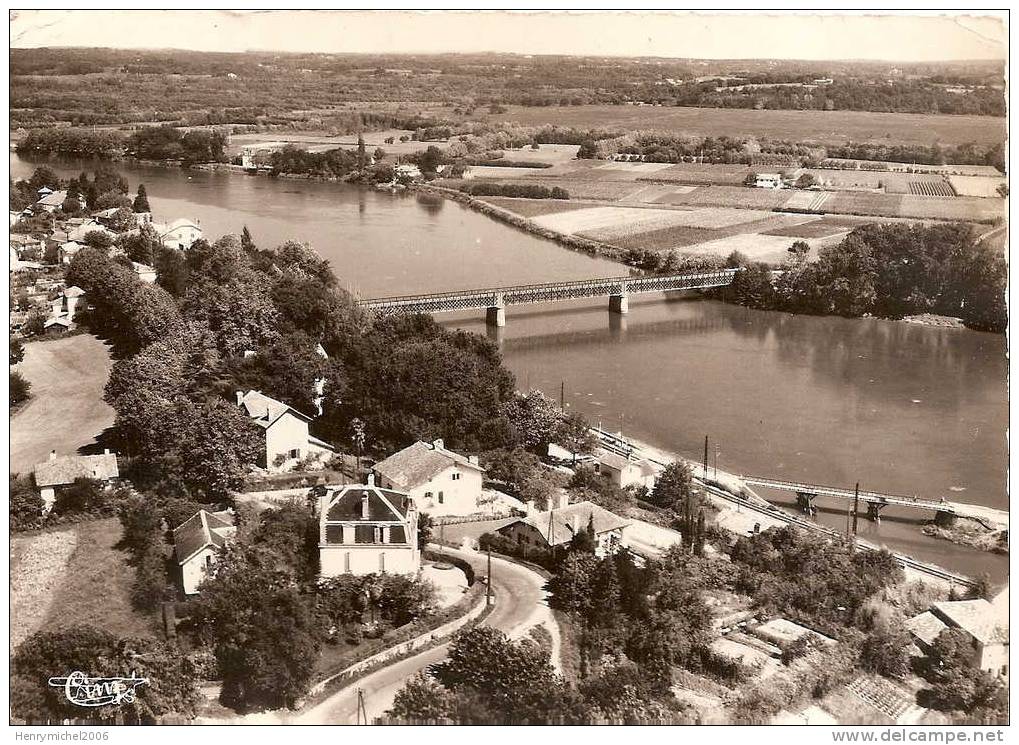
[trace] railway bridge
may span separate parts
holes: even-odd
[[[800,482],[787,481],[756,476],[741,476],[742,481],[748,485],[765,487],[795,493],[797,497],[797,503],[805,513],[812,515],[815,511],[813,500],[819,496],[853,501],[858,498],[860,502],[866,503],[868,518],[879,523],[882,509],[891,505],[935,512],[935,521],[961,517],[973,519],[990,529],[994,527],[985,516],[967,508],[965,504],[940,500],[934,500],[913,496],[898,495],[851,489]]]
[[[624,314],[628,312],[628,298],[632,294],[697,290],[726,286],[732,283],[738,269],[727,269],[714,271],[668,275],[631,276],[452,291],[439,293],[401,296],[358,300],[359,307],[380,315],[404,313],[438,313],[485,308],[487,324],[500,327],[505,325],[505,308],[510,305],[556,302],[584,298],[608,297],[610,313]]]

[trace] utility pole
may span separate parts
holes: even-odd
[[[363,724],[368,725],[369,723],[366,712],[363,690],[360,688],[357,689],[357,724],[359,725]]]
[[[561,380],[560,403],[560,407],[561,411],[565,411],[564,403],[564,399],[565,385],[564,380]]]
[[[492,568],[491,549],[489,548],[487,552],[487,574],[486,597],[486,607],[491,606],[493,601],[492,584]]]
[[[859,482],[856,482],[855,491],[853,513],[853,522],[852,529],[854,538],[857,534],[858,530],[858,516],[859,494]]]
[[[717,442],[716,442],[714,450],[714,478],[717,482],[717,463],[719,452],[719,446]]]
[[[704,444],[703,471],[703,476],[706,480],[708,476],[708,448],[709,444],[708,439],[708,435],[705,435]]]

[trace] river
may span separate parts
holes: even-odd
[[[1006,509],[1007,425],[1006,352],[1004,336],[870,319],[820,318],[758,311],[696,298],[667,299],[652,295],[631,298],[628,317],[609,316],[605,300],[510,308],[497,340],[521,388],[536,387],[557,398],[564,384],[567,403],[597,424],[700,460],[705,434],[711,438],[710,462],[732,472],[850,487],[858,481],[863,489],[972,502]],[[144,181],[156,219],[198,218],[208,238],[248,226],[257,244],[274,245],[288,238],[310,241],[332,263],[343,284],[366,297],[624,274],[621,265],[576,253],[491,220],[456,203],[412,194],[393,195],[337,184],[119,164],[133,188]],[[1008,559],[922,536],[912,516],[887,509],[879,526],[861,519],[860,532],[872,540],[961,572],[1002,580],[1008,575]],[[448,325],[488,334],[481,314],[439,316]],[[821,501],[817,520],[841,529],[845,524],[844,507]],[[27,177],[35,165],[11,154],[12,177]],[[76,174],[89,164],[48,162],[63,175]],[[766,494],[787,505],[793,495]]]

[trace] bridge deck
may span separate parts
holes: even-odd
[[[957,503],[928,499],[912,496],[900,495],[860,490],[859,495],[860,501],[891,505],[898,505],[956,514],[966,514],[965,509]],[[800,482],[795,482],[752,476],[741,476],[742,480],[749,485],[762,486],[787,491],[848,499],[854,499],[856,495],[855,490]]]
[[[364,309],[387,312],[443,312],[587,298],[720,287],[731,284],[738,268],[718,271],[673,275],[626,276],[573,281],[462,290],[446,292],[359,300],[358,305]]]

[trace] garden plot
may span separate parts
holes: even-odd
[[[590,207],[584,203],[574,203],[564,200],[514,198],[485,196],[484,201],[524,217],[532,217],[585,209]]]
[[[792,195],[787,197],[783,207],[789,209],[819,211],[831,196],[831,192],[819,191],[796,191]]]
[[[623,248],[631,248],[662,251],[678,249],[695,244],[703,243],[741,234],[763,233],[821,219],[815,216],[768,213],[763,213],[766,217],[717,228],[681,225],[642,233],[634,233],[612,239],[612,243]],[[693,210],[689,215],[702,210]],[[748,211],[740,211],[746,216]]]
[[[745,209],[760,209],[769,210],[782,206],[788,199],[787,193],[782,190],[774,190],[735,186],[706,186],[697,188],[685,195],[682,200],[682,204],[693,206],[710,206]]]
[[[543,227],[562,233],[571,234],[578,233],[623,235],[638,232],[645,232],[675,225],[690,224],[686,217],[694,213],[685,211],[622,207],[593,207],[586,209],[537,217],[533,221]]]
[[[764,231],[760,231],[766,235],[808,239],[824,238],[832,236],[844,234],[865,223],[861,221],[852,223],[845,220],[821,218],[794,225],[788,225]]]
[[[1005,216],[1004,200],[994,200],[977,197],[957,197],[950,199],[913,195],[903,195],[896,215],[904,217],[925,218],[966,221],[990,221]]]
[[[484,166],[476,165],[470,167],[470,175],[476,178],[529,178],[543,175],[543,173],[549,169],[506,166]]]
[[[637,176],[652,174],[671,168],[674,165],[670,163],[655,163],[633,162],[610,161],[596,167],[599,170],[608,170],[619,171],[625,173],[631,173]]]
[[[1006,183],[1004,178],[996,177],[968,176],[957,176],[953,175],[948,178],[957,194],[961,196],[995,198],[1002,196],[997,192],[998,188]]]
[[[789,257],[788,249],[796,239],[786,236],[778,236],[753,233],[755,234],[740,234],[689,245],[677,249],[686,254],[699,254],[726,257],[736,250],[752,261],[760,261],[772,263],[780,263]],[[837,240],[837,236],[832,238],[822,239],[805,239],[814,251],[832,240]]]

